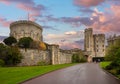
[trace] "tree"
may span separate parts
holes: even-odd
[[[39,48],[42,50],[46,50],[46,44],[44,42],[40,42],[39,44]]]
[[[112,63],[105,68],[111,72],[111,73],[116,75],[120,75],[120,40],[117,40],[117,42],[115,44],[108,47],[107,52],[105,58],[105,60],[110,61],[112,61],[110,62]]]
[[[3,45],[5,44],[0,43],[0,59],[5,59],[7,54],[8,46]]]
[[[20,52],[19,48],[18,48],[14,46],[13,47],[11,46],[7,46],[1,43],[0,44],[0,58],[1,62],[0,60],[2,66],[4,64],[7,66],[15,65],[21,62],[22,57],[23,58]]]
[[[110,45],[107,49],[106,51],[105,60],[110,61],[114,61],[112,60],[116,59],[117,55],[116,54],[120,48],[120,39],[118,39],[115,43],[114,45]]]
[[[5,39],[3,40],[5,41],[3,41],[6,45],[11,46],[15,43],[17,43],[17,40],[13,37],[11,36]]]
[[[72,58],[72,62],[75,63],[86,62],[87,61],[86,56],[85,58],[82,51],[78,51],[80,52],[73,54]]]
[[[24,38],[20,38],[18,43],[19,47],[24,48],[30,48],[30,45],[33,41],[34,40],[30,37],[22,37]]]
[[[4,59],[5,61],[6,66],[7,65],[11,65],[9,66],[13,65],[12,66],[15,65],[16,65],[21,62],[21,60],[23,57],[21,53],[20,52],[19,48],[17,47],[10,47],[8,50],[8,52],[6,58]]]

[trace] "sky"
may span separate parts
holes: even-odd
[[[115,34],[119,35],[120,33],[120,0],[0,0],[0,36],[9,36],[10,31],[9,28],[10,23],[20,20],[27,20],[34,21],[43,27],[43,38],[44,42],[51,44],[59,44],[60,48],[64,49],[68,49],[77,48],[83,49],[84,43],[84,29],[91,27],[91,29],[92,27],[95,34],[102,33],[103,33],[108,37],[111,35]]]

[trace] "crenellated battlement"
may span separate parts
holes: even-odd
[[[16,21],[10,24],[10,28],[15,25],[24,24],[29,24],[33,25],[42,30],[43,30],[41,26],[38,24],[32,21],[24,20],[18,20],[20,21]]]

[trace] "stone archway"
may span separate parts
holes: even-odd
[[[92,62],[92,56],[88,56],[87,60],[89,63]]]

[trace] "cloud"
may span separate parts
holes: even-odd
[[[58,31],[59,30],[51,26],[42,26],[42,28],[54,30]]]
[[[82,24],[90,26],[88,25],[91,25],[93,23],[91,19],[88,17],[78,17],[80,16],[74,17],[63,17],[57,18],[51,15],[49,16],[45,16],[46,20],[46,21],[50,21],[63,23],[71,25],[73,27],[80,27]]]
[[[96,6],[104,2],[106,0],[74,0],[74,4],[77,6],[81,6],[88,7]]]
[[[65,35],[74,35],[78,33],[74,31],[68,31],[70,32],[65,32]]]
[[[119,17],[120,13],[120,9],[119,11],[120,7],[120,6],[116,5],[118,6],[115,5],[112,5],[110,9],[109,8],[109,12],[101,12],[96,9],[95,10],[97,11],[93,12],[91,17],[92,17],[94,22],[93,23],[91,26],[93,27],[96,32],[98,32],[99,29],[99,32],[108,33],[108,32],[111,33],[111,32],[118,33],[120,32],[120,27],[119,29],[120,25],[120,15]]]
[[[51,44],[56,44],[60,45],[60,48],[64,49],[68,49],[71,48],[69,49],[76,48],[83,48],[80,44],[75,41],[82,39],[83,39],[84,35],[84,31],[82,30],[80,31],[68,31],[63,33],[65,34],[48,34],[44,37],[46,42],[50,43]]]
[[[29,16],[29,20],[33,21],[38,20],[36,19],[40,16],[42,16],[42,12],[47,9],[46,8],[46,7],[40,4],[36,5],[33,1],[34,0],[2,0],[1,2],[9,4],[7,3],[11,4],[12,3],[16,3],[16,6],[20,9],[21,9],[30,13]]]
[[[0,17],[0,25],[4,27],[8,27],[12,21],[9,21],[5,18],[1,16]]]
[[[0,42],[1,42],[6,38],[8,37],[6,36],[0,36]]]
[[[79,48],[80,50],[81,46],[80,45],[73,42],[74,43],[61,43],[59,44],[61,49],[70,49]]]
[[[93,13],[95,11],[89,8],[86,8],[80,7],[79,11],[83,13]]]

